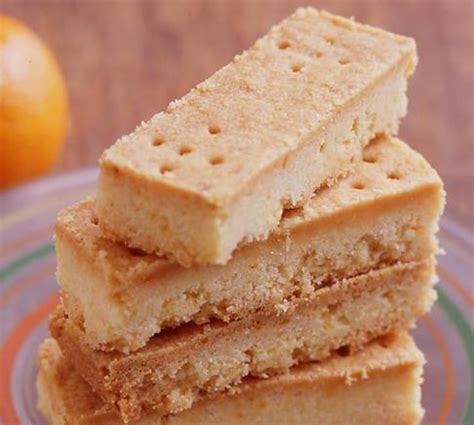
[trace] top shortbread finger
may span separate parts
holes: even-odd
[[[351,162],[361,157],[362,148],[378,133],[397,133],[399,118],[406,113],[406,80],[416,64],[416,48],[413,40],[309,8],[301,9],[272,29],[251,48],[179,100],[171,103],[165,112],[156,115],[130,135],[123,137],[103,154],[97,200],[97,213],[104,231],[109,237],[145,251],[162,253],[187,266],[196,263],[225,264],[239,244],[266,237],[278,224],[285,208],[301,204],[319,186],[330,183],[350,170]]]

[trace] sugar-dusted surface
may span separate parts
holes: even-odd
[[[394,266],[339,282],[316,291],[312,300],[290,300],[286,305],[287,310],[279,315],[264,313],[254,313],[241,320],[225,323],[214,321],[206,325],[185,325],[155,337],[142,349],[129,355],[91,350],[85,340],[80,323],[74,323],[60,308],[50,321],[50,329],[68,358],[72,359],[81,374],[103,398],[109,402],[125,420],[137,420],[152,409],[158,414],[165,415],[189,409],[203,394],[218,392],[236,385],[247,375],[263,377],[284,372],[300,362],[326,359],[334,350],[342,349],[355,352],[373,338],[410,327],[418,317],[428,311],[435,299],[433,287],[435,281],[433,261]]]
[[[368,423],[389,423],[395,425],[418,424],[424,412],[420,404],[420,387],[424,357],[406,333],[381,339],[370,344],[361,352],[345,357],[336,354],[330,359],[321,363],[313,363],[294,368],[286,374],[266,379],[247,379],[231,393],[205,397],[190,409],[177,415],[164,418],[151,414],[138,421],[136,425],[196,425],[200,424],[219,425],[289,425],[306,425],[313,422],[322,425],[341,423],[348,425],[364,425]],[[41,345],[38,357],[39,367],[38,387],[40,409],[51,421],[52,425],[119,425],[124,422],[97,396],[63,356],[54,340],[48,339]]]
[[[163,252],[186,266],[195,263],[226,263],[239,243],[263,238],[277,226],[284,208],[300,203],[323,183],[330,183],[349,170],[352,159],[360,157],[361,148],[378,133],[396,134],[399,118],[406,113],[406,79],[416,65],[416,51],[412,40],[308,8],[301,9],[273,29],[252,47],[180,100],[171,103],[166,112],[158,114],[131,134],[122,138],[102,156],[98,200],[98,213],[109,236],[150,252]]]
[[[204,323],[214,317],[226,321],[240,318],[258,309],[280,311],[284,300],[296,293],[310,297],[323,283],[367,272],[373,268],[396,263],[422,260],[437,252],[436,230],[438,218],[444,205],[444,195],[441,181],[436,173],[423,158],[397,139],[382,138],[372,143],[364,152],[364,160],[356,164],[353,174],[317,194],[300,208],[287,212],[275,233],[267,240],[250,244],[238,250],[227,266],[203,266],[187,269],[156,256],[133,250],[105,239],[94,214],[94,202],[89,200],[64,210],[59,216],[56,225],[56,240],[58,263],[57,278],[64,294],[68,314],[83,322],[89,345],[96,348],[129,351],[143,346],[150,337],[165,328],[188,322]]]
[[[103,156],[104,166],[110,162],[153,180],[191,192],[200,194],[211,202],[225,201],[262,171],[305,142],[310,130],[323,124],[331,115],[332,110],[351,101],[352,97],[365,89],[368,82],[379,78],[401,59],[408,55],[414,61],[415,48],[412,40],[311,9],[300,9],[297,13],[274,28],[250,50],[235,58],[233,62],[199,85],[182,99],[171,103],[167,111],[157,115],[130,135],[123,138]],[[222,157],[223,164],[209,163],[211,154]],[[168,173],[159,170],[170,161]],[[298,64],[300,69],[296,72],[294,64]]]

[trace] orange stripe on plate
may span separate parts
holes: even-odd
[[[445,340],[438,327],[429,316],[422,317],[422,319],[430,332],[438,347],[441,353],[445,374],[445,390],[443,400],[437,420],[435,425],[445,425],[451,406],[453,399],[454,376],[453,369],[453,365],[450,353]]]
[[[40,229],[30,233],[25,238],[15,240],[10,243],[0,247],[0,257],[3,257],[12,254],[16,251],[49,235],[52,237],[53,232],[52,229],[52,225],[48,226]]]
[[[452,275],[442,266],[438,265],[438,272],[441,278],[456,289],[460,293],[462,297],[466,299],[468,303],[472,306],[474,306],[474,295],[469,292],[467,288]]]
[[[2,409],[0,409],[0,416],[4,423],[10,425],[21,425],[14,407],[12,396],[10,389],[11,385],[11,376],[14,362],[18,352],[25,340],[36,326],[50,313],[57,304],[59,300],[59,294],[55,294],[43,302],[34,310],[27,315],[17,326],[11,333],[6,340],[0,352],[0,361],[3,371],[0,377],[0,400],[2,400]]]
[[[13,283],[11,287],[0,297],[0,307],[2,307],[9,302],[18,295],[24,290],[55,272],[55,264],[49,264],[33,275],[29,275],[23,279],[17,282]]]

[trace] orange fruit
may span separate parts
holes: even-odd
[[[65,137],[69,119],[69,113],[66,89],[63,77],[53,54],[37,35],[19,21],[4,15],[0,15],[0,188],[4,188],[41,174],[54,163]]]

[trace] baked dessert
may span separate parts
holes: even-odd
[[[284,372],[298,363],[328,358],[335,350],[356,351],[376,337],[409,328],[417,318],[428,310],[436,297],[433,285],[435,278],[433,261],[395,265],[320,288],[310,300],[306,299],[290,302],[288,310],[279,315],[257,312],[237,321],[227,323],[213,321],[205,325],[186,324],[172,330],[163,332],[149,341],[145,347],[129,355],[113,352],[94,351],[89,347],[80,323],[75,322],[66,316],[60,307],[49,323],[51,334],[58,342],[63,352],[97,393],[112,406],[127,421],[137,420],[151,412],[164,416],[188,409],[204,394],[222,391],[236,385],[247,375],[263,377]]]
[[[268,240],[255,242],[238,249],[226,266],[201,266],[189,269],[154,255],[148,255],[107,240],[97,223],[92,199],[60,212],[56,225],[57,279],[62,291],[67,312],[75,321],[82,321],[88,345],[96,349],[130,352],[144,346],[149,338],[164,328],[177,326],[187,322],[204,323],[213,318],[228,321],[241,318],[260,308],[277,312],[287,308],[292,296],[309,297],[320,287],[336,280],[357,275],[398,262],[422,261],[438,251],[435,234],[438,219],[444,204],[444,194],[441,179],[423,158],[398,139],[382,137],[372,142],[364,151],[364,159],[355,165],[355,171],[329,188],[323,189],[300,208],[286,212],[278,228]]]
[[[211,397],[205,396],[190,409],[173,416],[163,417],[152,413],[138,421],[134,425],[290,425],[325,425],[342,424],[349,425],[388,424],[395,425],[418,424],[424,414],[421,406],[420,386],[422,379],[423,356],[408,335],[403,334],[384,338],[374,342],[362,351],[350,356],[342,356],[336,353],[329,360],[319,363],[312,363],[293,368],[289,373],[266,379],[248,378],[232,392],[216,394]],[[122,421],[110,406],[106,404],[91,389],[62,354],[54,340],[48,339],[41,346],[38,357],[39,371],[38,382],[39,408],[53,425],[122,425]]]
[[[279,223],[284,209],[300,205],[320,186],[333,184],[336,179],[349,171],[352,161],[360,158],[362,149],[376,134],[396,134],[399,120],[406,112],[406,84],[417,62],[415,42],[411,39],[393,34],[310,8],[302,8],[271,30],[252,47],[179,100],[172,102],[166,110],[118,141],[102,155],[97,200],[99,223],[108,237],[148,252],[164,254],[185,266],[193,264],[225,264],[238,245],[266,237]]]

